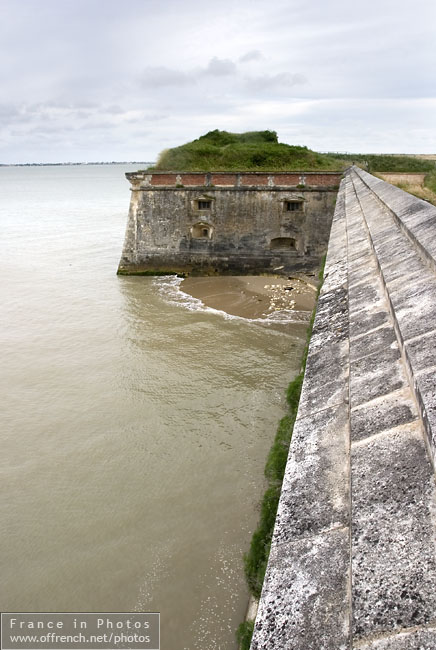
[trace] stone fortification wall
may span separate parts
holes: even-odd
[[[288,460],[268,567],[255,626],[251,650],[267,649],[296,650],[428,650],[436,648],[436,585],[434,456],[436,423],[436,208],[358,169],[352,168],[341,183],[331,232],[324,281],[318,305],[298,414]]]
[[[209,173],[138,172],[125,174],[131,183],[132,194],[124,247],[119,268],[120,273],[166,272],[207,274],[226,273],[240,274],[274,272],[285,274],[296,271],[313,272],[318,266],[327,244],[338,186],[341,176],[337,173],[243,173],[215,172]]]

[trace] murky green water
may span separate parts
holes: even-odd
[[[304,336],[301,326],[226,318],[182,297],[172,283],[162,279],[119,277],[115,275],[123,241],[130,187],[123,177],[126,166],[0,168],[0,211],[3,251],[1,261],[2,347],[1,392],[4,400],[1,415],[1,583],[0,610],[5,611],[161,611],[162,647],[166,650],[235,648],[234,631],[244,615],[247,599],[241,560],[257,520],[257,505],[263,490],[263,467],[278,421],[284,411],[284,389],[298,368]]]

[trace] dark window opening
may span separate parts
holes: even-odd
[[[191,237],[198,239],[212,239],[213,227],[205,223],[199,222],[201,223],[194,224],[191,228]]]
[[[289,211],[302,211],[303,209],[303,202],[301,201],[286,201],[286,210]]]
[[[207,210],[211,209],[211,201],[209,200],[199,200],[198,203],[198,209],[201,210]]]
[[[286,237],[278,237],[280,238],[275,238],[271,240],[270,245],[271,249],[281,249],[283,250],[296,249],[296,241],[294,238]]]

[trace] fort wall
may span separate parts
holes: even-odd
[[[137,172],[125,174],[131,184],[132,194],[124,246],[118,273],[132,274],[136,273],[229,274],[312,272],[316,270],[326,249],[341,174],[333,172],[233,173],[228,172],[196,173],[161,172],[157,173]]]

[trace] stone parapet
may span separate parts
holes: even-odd
[[[141,189],[161,187],[180,189],[185,188],[210,187],[219,190],[220,187],[227,189],[244,187],[265,188],[282,187],[303,188],[316,188],[320,187],[331,188],[337,188],[342,177],[342,172],[205,172],[163,172],[150,170],[146,171],[131,172],[126,174],[134,189]]]
[[[320,295],[308,357],[303,387],[276,521],[270,557],[254,630],[252,650],[354,650],[429,650],[436,647],[436,593],[435,518],[436,507],[433,458],[436,382],[435,365],[436,281],[431,260],[436,209],[354,167],[341,183],[331,230],[324,282]]]

